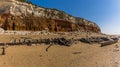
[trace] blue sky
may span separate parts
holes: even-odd
[[[29,0],[34,3],[32,4],[37,4],[37,5],[49,8],[55,8],[66,12],[67,13],[71,14],[71,15],[87,19],[96,23],[99,25],[103,33],[112,34],[120,34],[120,0]]]

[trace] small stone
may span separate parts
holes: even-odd
[[[117,45],[116,43],[115,48],[119,48],[118,43]]]

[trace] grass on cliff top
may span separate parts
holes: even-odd
[[[18,0],[16,1],[25,2],[31,4],[33,3],[28,0]]]

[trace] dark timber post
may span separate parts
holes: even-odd
[[[2,47],[2,55],[5,55],[5,47]]]

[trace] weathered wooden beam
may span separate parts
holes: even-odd
[[[108,46],[106,45],[111,45],[118,42],[118,40],[111,40],[113,41],[108,41],[101,43],[101,47]]]

